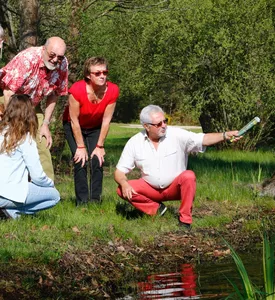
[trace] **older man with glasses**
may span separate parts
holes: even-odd
[[[4,97],[4,103],[6,107],[12,94],[25,94],[29,95],[35,108],[39,123],[39,129],[37,137],[37,144],[40,157],[41,163],[46,174],[53,180],[54,178],[54,172],[51,158],[50,149],[52,145],[52,137],[49,128],[50,122],[58,97],[67,94],[68,84],[68,63],[65,56],[66,46],[64,40],[59,37],[50,37],[46,42],[44,46],[27,48],[18,54],[5,66],[0,71],[0,87],[3,91]],[[40,103],[45,97],[46,99],[44,114],[41,108]]]
[[[126,144],[116,167],[114,177],[119,186],[117,190],[118,195],[122,198],[129,201],[135,208],[149,215],[154,215],[158,214],[162,217],[168,208],[161,202],[172,200],[181,200],[179,211],[179,226],[186,230],[190,230],[192,221],[192,207],[196,189],[196,178],[193,171],[187,170],[188,156],[191,153],[205,152],[206,147],[223,141],[229,140],[235,137],[234,142],[238,141],[242,137],[237,137],[239,131],[229,131],[221,133],[195,133],[179,128],[167,126],[167,120],[163,111],[159,106],[153,105],[144,107],[140,114],[140,121],[145,129],[129,139]],[[126,175],[136,167],[141,170],[141,178],[138,179],[128,180]]]

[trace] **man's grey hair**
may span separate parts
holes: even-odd
[[[152,114],[153,114],[161,112],[161,113],[165,114],[161,107],[160,107],[156,105],[149,105],[145,107],[144,107],[141,112],[140,115],[140,123],[143,125],[147,123],[152,123]]]

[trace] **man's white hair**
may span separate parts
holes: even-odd
[[[152,114],[161,112],[161,113],[165,114],[161,107],[160,107],[156,105],[149,105],[145,107],[144,107],[141,112],[140,115],[140,123],[143,125],[147,123],[151,123],[152,121]]]

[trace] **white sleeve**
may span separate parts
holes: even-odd
[[[204,135],[206,134],[202,133],[196,133],[182,129],[179,129],[178,138],[179,138],[181,147],[183,148],[185,152],[189,153],[193,153],[204,152],[206,149],[206,147],[202,145]]]
[[[39,186],[49,187],[53,187],[54,185],[53,181],[49,178],[43,170],[40,160],[37,147],[35,140],[32,139],[29,134],[28,134],[24,142],[19,146],[19,150],[22,151],[22,156],[23,158],[30,175],[31,179],[31,181],[35,184]]]
[[[117,165],[116,168],[126,174],[128,173],[135,168],[135,149],[133,141],[133,138],[130,138],[126,144],[123,150]]]

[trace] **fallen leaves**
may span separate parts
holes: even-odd
[[[213,255],[216,257],[222,257],[230,255],[231,253],[230,249],[222,250],[217,250],[217,249],[213,251]]]
[[[77,226],[74,226],[72,229],[72,231],[78,235],[80,235],[81,232],[80,231]]]

